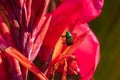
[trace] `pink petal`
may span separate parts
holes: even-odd
[[[90,79],[93,75],[95,70],[100,58],[100,54],[99,47],[100,47],[99,43],[97,39],[92,31],[90,31],[88,35],[84,40],[78,47],[75,51],[74,54],[76,57],[78,65],[80,69],[80,74],[82,78],[82,80],[90,80]],[[90,28],[86,25],[83,25],[87,28]]]
[[[92,20],[93,19],[97,17],[100,13],[102,9],[104,1],[103,3],[103,0],[63,0],[63,2],[53,13],[53,21],[55,22],[50,23],[55,27],[62,24],[70,23],[77,19],[79,19],[81,23],[85,23]]]
[[[63,0],[63,4],[62,2],[61,5],[52,13],[53,15],[51,22],[50,27],[48,30],[47,35],[46,33],[45,39],[43,43],[43,46],[41,48],[42,51],[40,51],[40,54],[44,53],[44,54],[41,59],[41,60],[45,61],[45,60],[49,55],[52,51],[55,46],[55,45],[57,41],[61,35],[65,28],[69,26],[69,24],[73,23],[76,19],[79,19],[80,23],[84,23],[88,22],[97,17],[100,13],[103,5],[103,1],[101,0]]]

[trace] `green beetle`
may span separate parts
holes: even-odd
[[[66,36],[65,34],[66,39],[65,43],[67,43],[65,44],[69,46],[73,44],[73,37],[71,33],[69,32],[71,31],[66,31]]]

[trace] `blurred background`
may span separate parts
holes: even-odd
[[[99,40],[101,44],[101,59],[96,71],[95,75],[94,76],[95,80],[120,80],[120,0],[103,0],[105,1],[104,6],[102,13],[99,18],[98,18],[90,23],[89,23],[94,33],[95,33]]]

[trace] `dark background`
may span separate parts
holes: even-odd
[[[101,46],[101,57],[100,62],[98,66],[94,76],[95,80],[120,80],[120,0],[105,0],[104,7],[102,13],[99,18],[96,19],[90,23],[89,23],[91,27],[91,28],[98,38],[100,42]]]

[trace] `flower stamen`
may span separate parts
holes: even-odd
[[[62,78],[62,80],[66,80],[67,74],[67,70],[68,64],[67,66],[67,61],[68,60],[64,59],[64,65],[65,63],[64,68]]]

